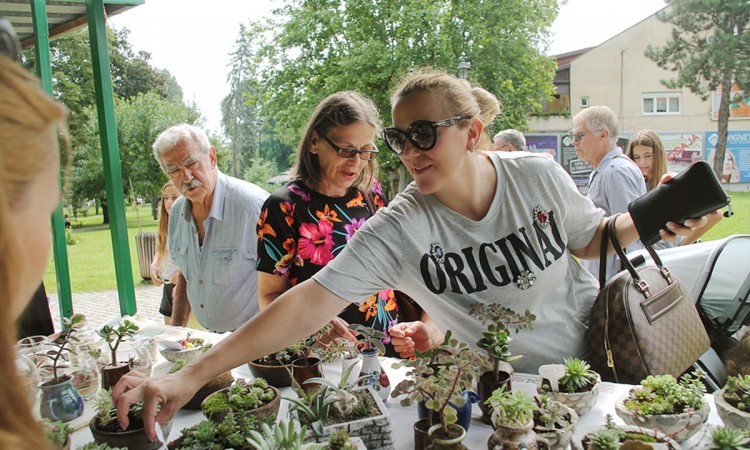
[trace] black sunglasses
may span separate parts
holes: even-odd
[[[361,160],[371,160],[376,158],[379,152],[376,146],[373,150],[360,150],[352,148],[345,147],[341,147],[337,145],[332,141],[323,133],[319,133],[320,136],[336,151],[337,155],[342,158],[349,159],[355,157],[358,153]]]
[[[452,126],[463,120],[471,119],[474,116],[468,115],[462,115],[440,121],[432,122],[434,121],[420,120],[413,122],[405,132],[393,127],[386,128],[383,132],[383,138],[388,148],[399,156],[403,154],[405,148],[405,144],[407,139],[418,149],[422,151],[429,151],[436,145],[437,139],[437,128]]]

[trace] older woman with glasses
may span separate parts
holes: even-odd
[[[449,74],[431,71],[418,71],[408,74],[391,99],[394,126],[384,131],[385,144],[396,153],[415,180],[386,207],[361,227],[340,254],[312,278],[281,294],[268,308],[201,357],[178,372],[156,381],[143,381],[135,375],[123,379],[112,394],[118,401],[119,421],[126,426],[127,405],[144,399],[144,421],[153,437],[154,419],[165,420],[209,379],[224,370],[272,352],[314,332],[352,302],[362,303],[362,298],[379,289],[395,287],[415,297],[441,329],[451,329],[455,338],[473,344],[482,336],[483,325],[469,313],[472,307],[484,304],[499,304],[520,312],[529,309],[537,317],[533,330],[521,330],[511,344],[512,353],[525,355],[513,366],[520,371],[535,372],[540,364],[559,362],[566,356],[584,356],[586,322],[598,290],[597,283],[572,256],[597,259],[605,220],[590,200],[580,194],[568,174],[549,157],[525,152],[475,152],[484,125],[477,117],[480,110],[469,86]],[[432,338],[422,322],[410,322],[390,328],[391,336],[421,342]],[[638,236],[628,213],[617,218],[616,232],[622,244],[633,242]],[[355,140],[347,135],[331,132],[327,134],[337,145],[372,150],[371,140]],[[318,145],[314,150],[335,155],[333,149]],[[299,318],[292,327],[284,327],[292,316]],[[677,225],[673,229],[683,233],[690,228]],[[687,226],[702,224],[703,220],[685,222]]]
[[[292,287],[312,277],[342,251],[358,229],[384,204],[381,187],[376,178],[378,149],[374,143],[379,124],[377,108],[371,101],[354,92],[347,91],[334,94],[323,100],[317,107],[303,132],[297,151],[291,182],[273,193],[262,206],[258,232],[259,305],[263,310],[280,295]],[[389,328],[404,321],[394,292],[390,289],[376,290],[361,304],[351,303],[332,322],[335,334],[352,341],[354,337],[346,325],[355,323],[369,326],[385,333],[384,342],[387,356],[410,356],[415,348],[409,343],[390,342]],[[294,322],[300,318],[290,317]]]

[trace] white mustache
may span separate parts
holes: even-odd
[[[183,194],[184,193],[186,192],[190,189],[196,187],[201,187],[202,183],[197,179],[193,179],[191,182],[187,183],[182,183],[181,189]]]

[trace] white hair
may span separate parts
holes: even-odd
[[[493,138],[493,142],[500,140],[499,141],[504,144],[512,144],[517,151],[526,151],[526,142],[525,137],[520,131],[513,129],[507,129],[497,133]]]
[[[593,133],[606,129],[609,131],[608,143],[612,146],[616,145],[619,133],[619,126],[617,117],[613,111],[607,106],[593,106],[579,112],[573,119],[573,123],[574,127],[579,124],[583,123]]]
[[[189,124],[179,124],[171,127],[161,133],[157,138],[152,146],[153,154],[163,170],[162,155],[176,148],[183,146],[187,143],[193,143],[205,154],[209,154],[211,145],[207,135],[202,129]]]

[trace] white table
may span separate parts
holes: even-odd
[[[624,422],[616,415],[614,406],[617,400],[625,396],[631,386],[611,383],[602,383],[597,402],[592,410],[580,417],[574,438],[581,436],[592,429],[604,424],[604,419],[607,414],[611,414],[619,424]],[[413,449],[413,425],[418,419],[415,407],[404,408],[400,404],[400,399],[389,398],[386,403],[390,412],[394,434],[395,450]],[[484,449],[492,431],[491,427],[481,422],[481,411],[475,405],[472,409],[472,421],[464,443],[469,449]],[[181,435],[181,430],[204,419],[203,414],[199,411],[188,411],[180,410],[175,415],[168,441],[172,441]],[[82,428],[72,435],[72,449],[93,440],[87,423],[93,415],[92,406],[87,402],[84,417],[76,420],[74,424],[82,424]],[[536,376],[518,374],[514,377],[513,389],[526,391],[532,394],[536,394]],[[404,377],[406,369],[392,369],[392,363],[396,360],[383,358],[381,362],[391,381],[392,386]],[[335,363],[324,367],[324,373],[327,378],[337,380],[340,376],[340,363]],[[712,396],[706,395],[711,407],[708,423],[714,425],[721,425]],[[245,364],[232,371],[235,378],[253,378]],[[160,376],[168,371],[171,364],[161,359],[154,370],[154,376]],[[683,444],[684,448],[695,448],[703,433],[699,432]],[[193,336],[203,337],[213,342],[220,340],[223,336],[210,333],[197,333]],[[282,401],[279,417],[287,421],[288,401]],[[184,329],[159,325],[168,333],[180,333],[184,337]],[[282,388],[283,397],[291,397],[295,395],[290,388]]]

